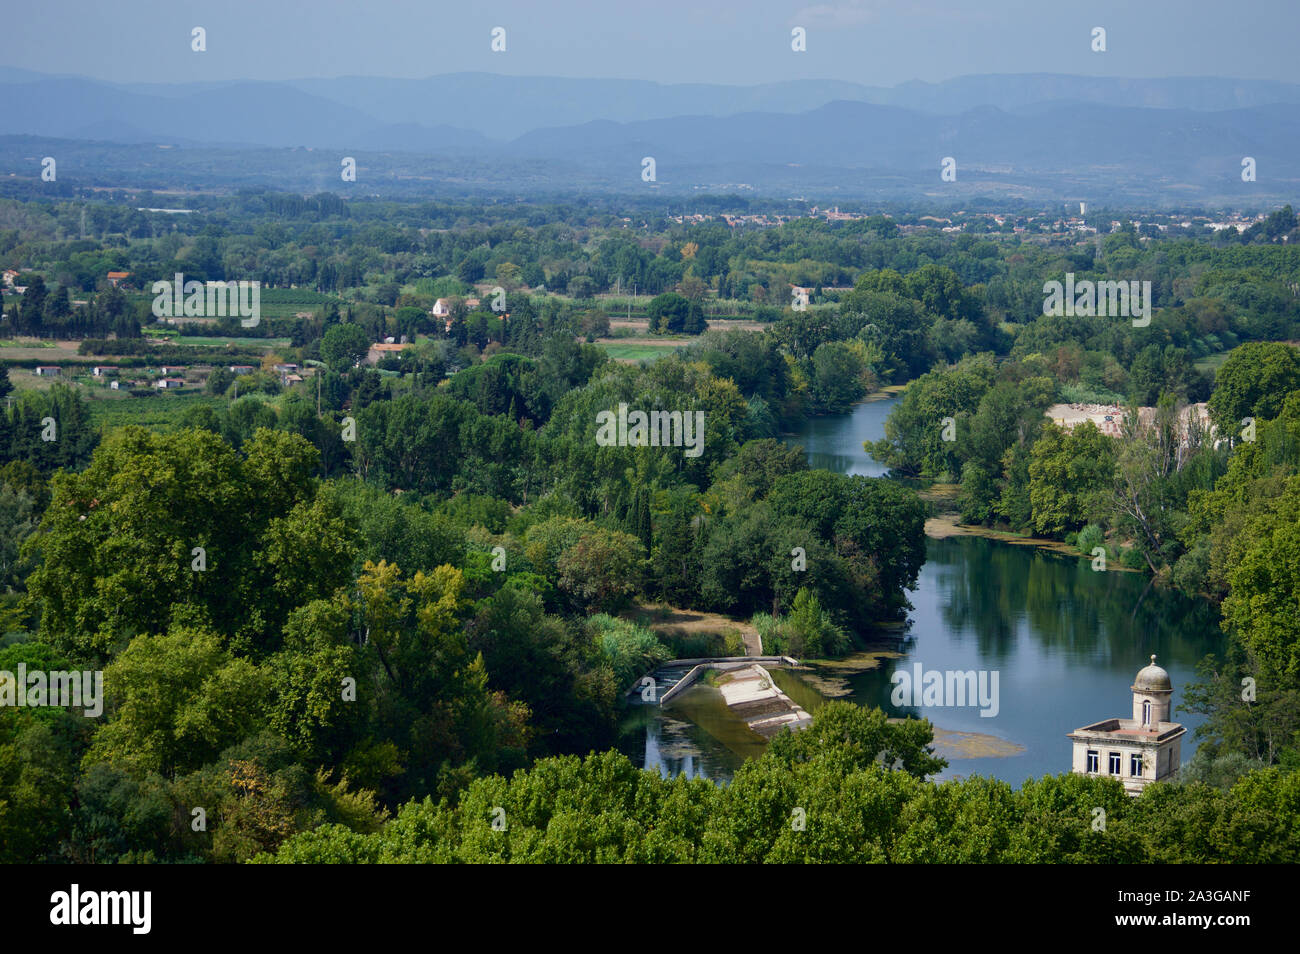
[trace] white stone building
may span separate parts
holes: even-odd
[[[1166,780],[1177,772],[1181,763],[1181,740],[1187,729],[1180,724],[1170,721],[1172,686],[1168,672],[1155,664],[1156,656],[1152,654],[1150,665],[1139,671],[1131,688],[1133,695],[1133,715],[1132,719],[1112,718],[1077,729],[1067,737],[1073,741],[1072,771],[1079,774],[1113,776],[1120,780],[1129,794],[1136,795],[1149,784]]]

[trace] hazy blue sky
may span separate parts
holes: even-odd
[[[1,65],[127,82],[296,78],[353,75],[416,77],[463,71],[749,84],[769,80],[826,77],[886,86],[913,79],[932,81],[973,73],[1048,72],[1126,76],[1212,75],[1300,82],[1300,61],[1294,52],[1300,19],[1300,0],[1098,0],[1086,3],[1057,0],[666,0],[505,0],[441,2],[434,0],[116,0],[33,0],[4,20]],[[1089,33],[1096,25],[1108,29],[1108,53],[1092,53]],[[489,32],[494,25],[507,28],[507,52],[491,53]],[[790,51],[791,27],[808,29],[807,53]],[[207,28],[208,52],[191,52],[190,29]]]

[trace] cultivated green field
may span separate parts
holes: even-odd
[[[171,344],[216,347],[225,347],[232,344],[237,347],[259,348],[266,349],[288,347],[290,343],[290,338],[219,337],[209,336],[149,335],[160,340],[166,340]]]
[[[634,344],[627,344],[614,341],[600,341],[596,344],[605,350],[612,359],[626,361],[656,360],[666,354],[679,350],[677,346],[670,345]]]
[[[131,396],[95,398],[88,402],[91,418],[95,425],[106,428],[113,428],[128,425],[138,425],[152,430],[165,431],[179,428],[181,417],[188,408],[198,405],[207,405],[215,408],[224,404],[224,399],[196,392],[187,394],[159,394],[145,398]]]
[[[1216,373],[1228,358],[1229,352],[1225,351],[1202,358],[1194,362],[1195,368],[1200,371],[1208,371]]]

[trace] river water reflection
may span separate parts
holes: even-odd
[[[883,708],[890,714],[928,717],[940,731],[938,752],[950,761],[942,777],[990,775],[1018,785],[1026,779],[1070,770],[1070,730],[1104,718],[1131,716],[1131,680],[1154,652],[1174,682],[1175,719],[1192,729],[1203,720],[1177,710],[1199,659],[1221,647],[1217,613],[1210,603],[1151,586],[1144,575],[1122,571],[1094,572],[1085,558],[971,536],[927,540],[927,558],[910,599],[914,607],[897,654],[863,655],[844,664],[774,675],[788,694],[811,712],[832,696]],[[762,745],[737,739],[735,722],[712,690],[700,685],[682,694],[680,706],[634,708],[625,724],[621,748],[648,768],[725,780]],[[790,442],[806,444],[811,466],[878,477],[883,470],[862,451],[862,441],[881,438],[891,400],[859,405],[852,414],[814,421]],[[985,671],[998,674],[998,712],[982,718],[979,707],[893,706],[891,676],[898,667],[910,672],[918,662],[926,670]],[[1190,730],[1183,743],[1183,760],[1190,758],[1196,744]]]

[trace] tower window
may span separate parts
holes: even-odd
[[[1109,755],[1109,774],[1114,775],[1121,775],[1121,754],[1117,752],[1111,752]]]
[[[1091,774],[1099,773],[1099,752],[1096,750],[1087,750],[1086,756],[1087,762],[1087,766],[1086,771]]]
[[[1143,702],[1143,725],[1148,726],[1152,724],[1152,707],[1151,702],[1148,700]]]

